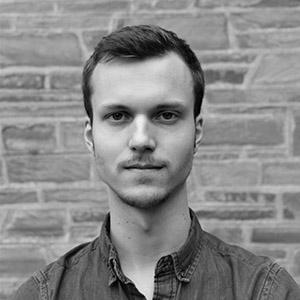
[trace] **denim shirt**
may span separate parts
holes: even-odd
[[[188,300],[232,300],[236,299],[243,300],[300,300],[300,290],[296,283],[284,268],[267,258],[257,256],[239,247],[226,244],[214,236],[202,230],[195,214],[191,210],[191,228],[186,242],[179,251],[163,257],[156,263],[153,300],[177,299]],[[56,261],[37,272],[19,288],[13,299],[18,300],[77,300],[81,299],[92,300],[126,299],[141,300],[146,298],[137,289],[132,281],[124,275],[121,269],[117,252],[109,237],[110,227],[109,215],[108,214],[102,228],[100,236],[90,243],[83,244],[73,249]]]

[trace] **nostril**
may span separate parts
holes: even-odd
[[[156,145],[155,141],[151,138],[149,137],[141,139],[138,139],[133,137],[129,142],[129,148],[134,151],[144,151],[149,150],[147,151],[152,151],[155,149]]]
[[[149,143],[147,144],[135,144],[130,146],[130,149],[133,151],[153,151],[155,147]]]

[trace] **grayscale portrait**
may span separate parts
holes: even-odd
[[[300,300],[300,51],[300,1],[230,0],[123,0],[119,1],[49,0],[1,0],[0,5],[0,300],[113,300],[117,299],[144,300],[174,299],[179,300]]]

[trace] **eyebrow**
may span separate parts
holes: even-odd
[[[155,107],[155,109],[160,110],[168,109],[172,109],[185,110],[186,108],[186,106],[181,103],[177,102],[169,102],[171,103],[160,104]]]
[[[181,103],[176,101],[177,102],[170,102],[162,104],[159,104],[153,108],[153,110],[157,110],[172,109],[185,110],[186,108],[186,106]],[[102,109],[107,110],[126,110],[131,109],[129,108],[131,107],[120,104],[103,104]]]
[[[124,110],[128,109],[128,107],[124,105],[118,104],[105,104],[100,108],[110,110]]]

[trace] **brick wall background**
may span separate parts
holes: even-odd
[[[84,115],[80,89],[81,67],[100,37],[116,28],[127,24],[154,23],[175,31],[192,45],[205,69],[207,89],[203,111],[205,122],[205,135],[202,147],[197,156],[189,183],[190,206],[196,210],[204,228],[229,242],[241,245],[257,253],[271,256],[287,268],[300,284],[300,48],[300,2],[295,0],[140,0],[124,1],[62,0],[1,0],[0,5],[0,300],[5,299],[34,270],[53,260],[78,243],[89,240],[96,236],[107,209],[105,188],[98,181],[93,168],[91,158],[82,141]]]

